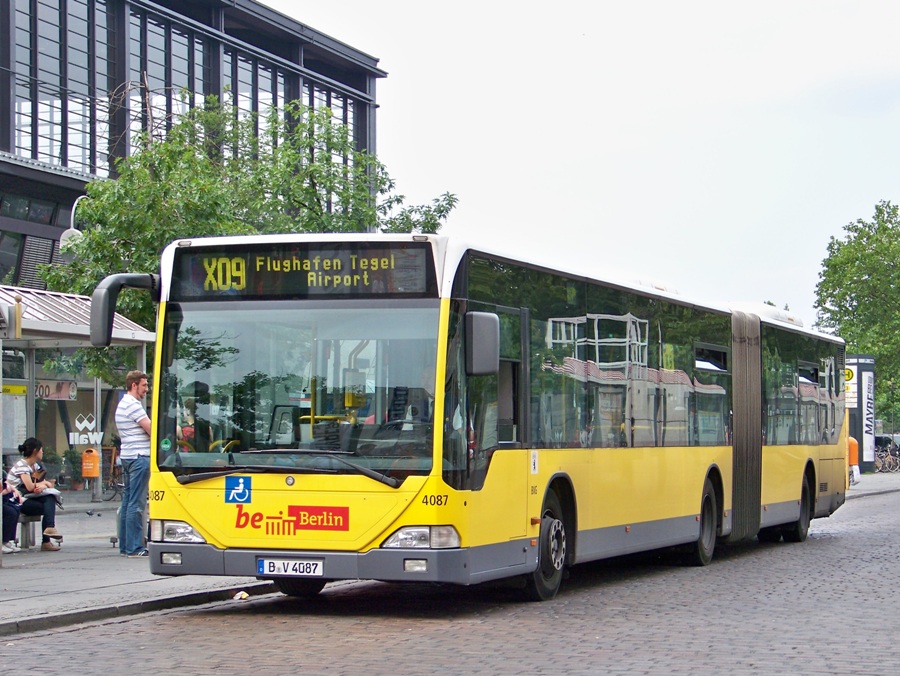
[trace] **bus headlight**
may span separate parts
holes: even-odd
[[[181,521],[155,520],[150,520],[150,540],[156,542],[199,543],[205,543],[205,539],[190,525]]]
[[[440,549],[457,548],[461,546],[460,537],[454,526],[446,525],[444,526],[409,526],[401,528],[395,532],[384,541],[382,548],[399,548]]]

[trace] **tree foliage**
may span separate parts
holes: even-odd
[[[444,193],[429,204],[408,206],[383,165],[374,156],[356,150],[351,129],[333,119],[330,109],[312,110],[295,101],[264,116],[236,115],[234,108],[213,98],[176,120],[165,133],[147,133],[139,137],[136,151],[116,164],[116,178],[94,180],[86,186],[87,198],[78,204],[77,219],[85,235],[64,248],[74,264],[43,267],[41,273],[50,290],[89,295],[104,276],[119,272],[157,272],[162,249],[174,239],[258,233],[330,232],[437,232],[458,201],[454,194]],[[117,311],[147,328],[155,325],[155,308],[147,293],[125,289],[119,297]],[[84,357],[88,372],[115,383],[116,375],[107,368],[112,354],[97,353]]]
[[[880,383],[900,382],[900,294],[896,293],[900,285],[900,213],[897,206],[887,201],[877,203],[872,221],[860,219],[845,226],[843,237],[830,239],[817,286],[817,319],[820,327],[833,330],[847,341],[847,352],[875,355]],[[877,403],[881,416],[893,409],[892,387],[879,388]]]

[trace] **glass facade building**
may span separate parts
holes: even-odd
[[[376,67],[378,60],[252,0],[0,0],[0,283],[42,288],[35,266],[56,260],[59,236],[70,225],[72,205],[90,180],[110,176],[117,158],[127,156],[140,131],[163,134],[176,118],[211,94],[233,102],[242,113],[260,112],[298,98],[311,107],[330,106],[336,118],[351,128],[358,148],[375,152],[375,83],[384,73]]]
[[[0,0],[0,343],[3,359],[0,423],[4,464],[16,459],[17,445],[32,434],[44,441],[46,456],[83,453],[87,444],[103,451],[105,477],[115,428],[112,419],[120,392],[87,376],[77,359],[76,349],[88,339],[72,329],[87,322],[71,318],[77,303],[67,296],[53,302],[54,318],[73,335],[17,335],[5,319],[19,296],[25,296],[26,315],[52,300],[37,274],[38,265],[58,262],[60,236],[73,223],[72,212],[88,181],[113,176],[116,159],[128,156],[140,131],[164,135],[175,119],[210,94],[232,102],[242,114],[262,113],[298,98],[311,107],[330,106],[336,119],[351,128],[358,149],[375,152],[375,84],[385,74],[377,68],[377,60],[253,0]]]

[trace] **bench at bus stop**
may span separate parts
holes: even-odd
[[[40,524],[42,520],[42,515],[28,515],[20,513],[18,520],[19,528],[19,545],[22,549],[26,549],[35,545],[37,541],[35,533],[35,523]]]
[[[40,524],[42,520],[42,515],[28,515],[20,513],[18,521],[20,526],[19,531],[20,535],[19,540],[19,545],[23,550],[34,546],[41,541],[36,539],[35,530],[35,523]]]

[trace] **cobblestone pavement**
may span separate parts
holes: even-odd
[[[801,544],[759,544],[754,541],[719,550],[712,565],[702,569],[681,565],[673,555],[645,555],[576,567],[556,600],[540,604],[520,602],[510,585],[474,588],[356,583],[331,584],[318,598],[304,602],[273,594],[72,627],[0,639],[3,653],[21,665],[23,655],[45,673],[131,672],[337,674],[523,674],[556,673],[587,674],[900,674],[900,652],[895,639],[895,590],[900,588],[900,493],[871,494],[849,502],[831,518],[814,521],[809,541]]]

